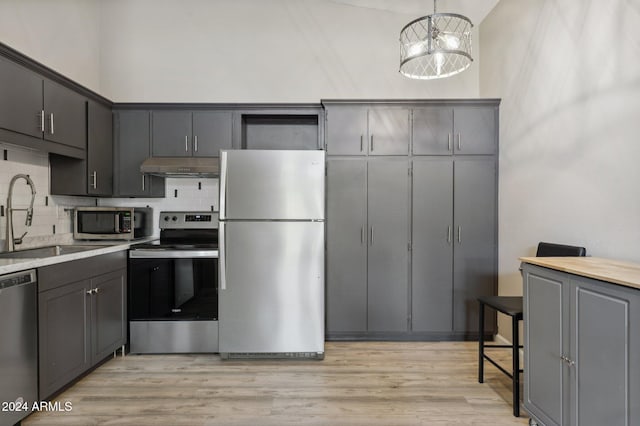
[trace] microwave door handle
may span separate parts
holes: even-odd
[[[220,290],[226,290],[226,241],[225,232],[226,222],[219,222],[219,239],[221,243],[219,246],[219,272],[220,276],[219,279]]]
[[[120,214],[118,213],[117,212],[114,216],[114,227],[115,233],[120,233]]]

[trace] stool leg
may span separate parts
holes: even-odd
[[[479,302],[479,346],[478,371],[478,379],[479,383],[483,383],[484,371],[484,303]]]
[[[512,374],[513,378],[513,412],[515,417],[519,417],[520,409],[520,397],[519,393],[520,385],[520,376],[519,369],[520,371],[519,354],[519,321],[514,315],[512,318],[512,358],[513,370]]]

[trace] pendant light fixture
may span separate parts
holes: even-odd
[[[416,19],[405,26],[400,33],[400,73],[407,77],[415,79],[434,79],[448,77],[461,72],[468,68],[473,60],[471,53],[471,33],[472,23],[466,16],[450,13],[436,13],[436,0],[433,0],[434,10],[433,14]]]

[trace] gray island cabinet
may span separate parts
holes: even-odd
[[[524,407],[531,416],[531,423],[540,425],[627,426],[640,424],[640,333],[634,328],[640,326],[640,265],[595,258],[522,258],[524,290],[524,358],[525,364]]]

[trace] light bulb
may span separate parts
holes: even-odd
[[[434,54],[434,61],[436,66],[436,70],[437,76],[441,74],[442,65],[443,67],[445,60],[445,58],[443,54],[438,52]]]
[[[454,50],[459,48],[460,44],[460,39],[457,37],[453,35],[449,34],[445,34],[445,35],[440,36],[444,43],[447,49]]]
[[[410,57],[414,57],[419,55],[425,52],[425,43],[421,41],[421,42],[414,43],[409,46],[407,50],[407,56]]]

